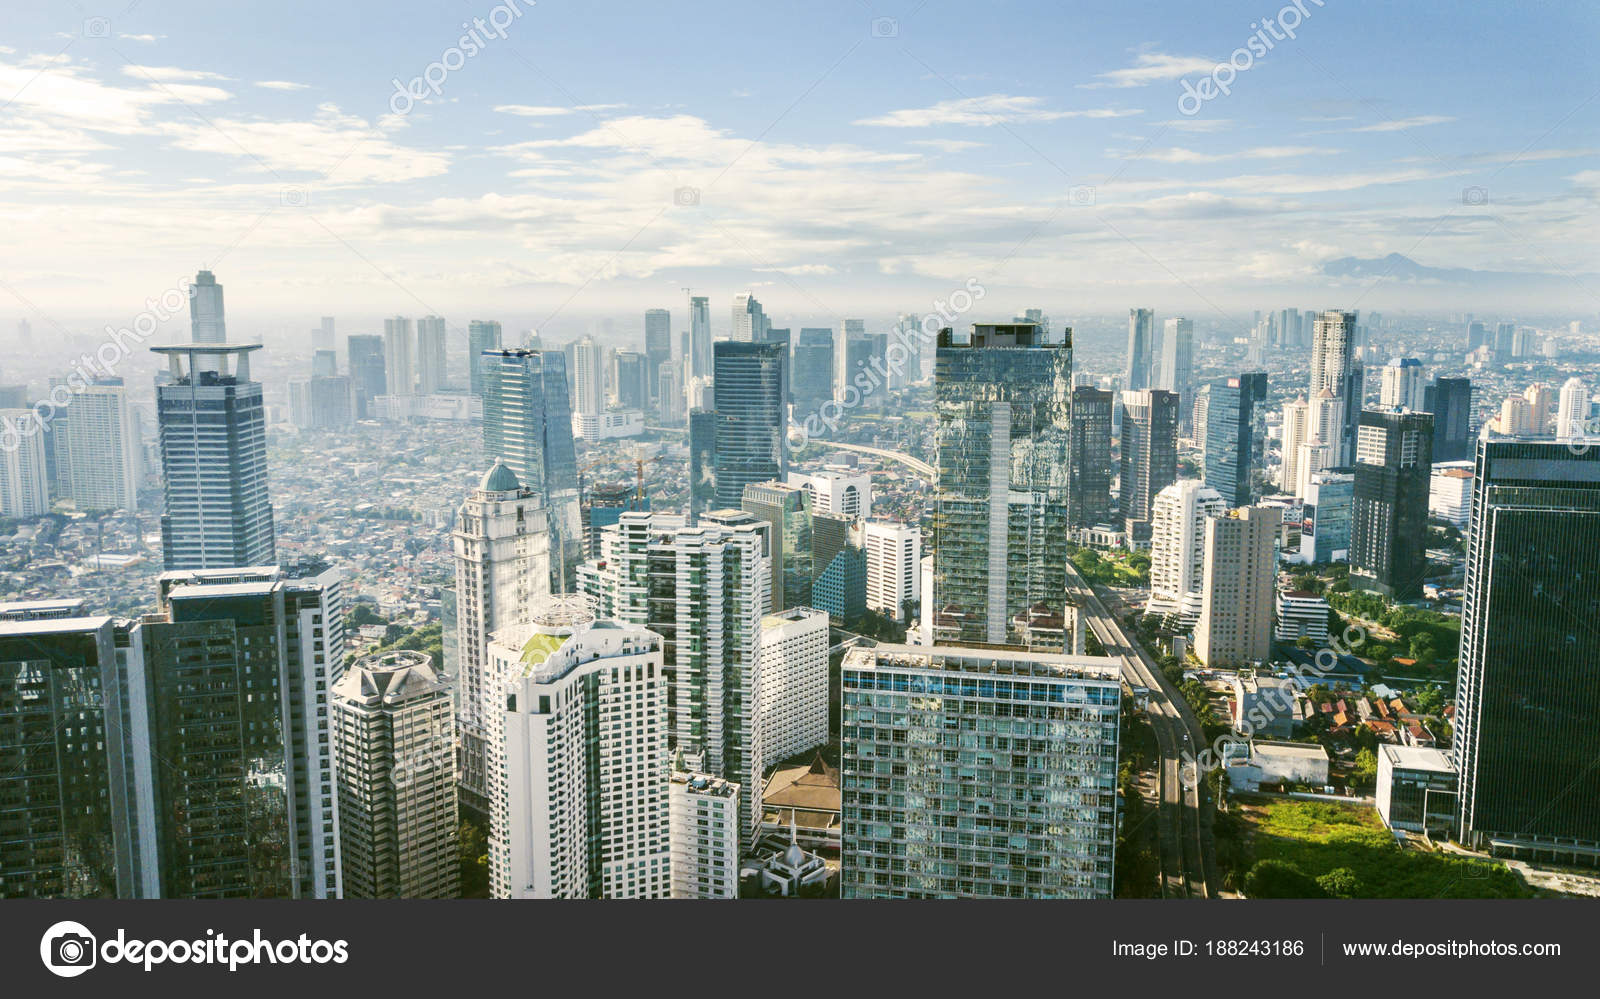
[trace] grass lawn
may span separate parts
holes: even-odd
[[[1319,802],[1283,801],[1266,804],[1233,805],[1245,812],[1255,860],[1284,860],[1314,878],[1337,868],[1348,868],[1360,883],[1360,898],[1525,898],[1535,894],[1514,873],[1500,865],[1442,853],[1429,853],[1399,847],[1372,807]]]

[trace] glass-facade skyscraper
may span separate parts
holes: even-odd
[[[1179,398],[1175,393],[1159,390],[1122,392],[1120,401],[1121,413],[1119,501],[1120,512],[1130,544],[1141,546],[1149,543],[1154,500],[1161,490],[1177,480],[1177,433]],[[1205,423],[1209,434],[1209,413],[1202,400],[1197,400],[1196,413],[1208,413]],[[1202,421],[1196,416],[1197,433]]]
[[[509,466],[522,486],[543,497],[550,527],[551,590],[557,593],[573,592],[577,565],[582,561],[584,548],[578,481],[564,358],[562,352],[517,348],[503,348],[484,352],[482,360],[485,455],[490,460],[499,459]]]
[[[1600,845],[1600,693],[1600,634],[1594,623],[1600,610],[1600,565],[1592,554],[1600,544],[1600,449],[1542,440],[1495,437],[1478,440],[1467,558],[1452,752],[1460,781],[1459,840],[1468,846],[1528,858],[1592,864]]]
[[[1088,386],[1073,389],[1071,407],[1069,522],[1075,530],[1111,524],[1111,449],[1114,397],[1112,392]]]
[[[165,507],[161,521],[164,562],[166,569],[203,569],[275,564],[276,560],[272,509],[268,493],[265,411],[261,384],[250,379],[249,354],[261,346],[217,343],[152,347],[169,360],[169,380],[157,388],[157,415],[165,488]]]
[[[470,320],[468,330],[468,357],[469,389],[472,395],[481,395],[483,378],[479,368],[482,354],[486,351],[498,348],[502,345],[502,326],[498,321]]]
[[[802,328],[793,347],[792,358],[791,392],[794,405],[796,422],[805,427],[807,417],[819,412],[822,406],[833,398],[833,386],[835,370],[833,330],[825,328]]]
[[[990,643],[1062,648],[1066,579],[1072,344],[1071,329],[1065,329],[1060,343],[1046,343],[1036,324],[974,324],[970,333],[958,339],[948,327],[938,335],[935,381],[937,472],[933,513],[935,641],[940,644]]]
[[[771,342],[718,341],[714,346],[715,364],[713,385],[715,421],[714,477],[717,508],[739,509],[747,485],[787,478],[787,449],[785,439],[787,418],[788,378],[787,345]]]
[[[1252,501],[1252,475],[1254,455],[1257,445],[1255,430],[1260,416],[1259,404],[1265,402],[1267,387],[1267,372],[1258,371],[1212,380],[1199,389],[1208,395],[1206,433],[1203,443],[1203,475],[1205,484],[1218,491],[1229,508],[1249,505]]]

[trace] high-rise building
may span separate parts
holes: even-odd
[[[828,669],[830,638],[829,615],[824,611],[807,607],[795,607],[763,617],[761,624],[760,721],[763,757],[773,765],[828,743],[830,710]]]
[[[152,762],[130,733],[128,692],[118,660],[118,627],[110,617],[81,617],[81,603],[59,618],[51,609],[36,614],[25,605],[0,605],[0,801],[6,801],[0,845],[0,899],[140,897],[149,894],[144,878],[152,859],[141,851],[155,849],[150,836],[141,836],[137,812],[136,772]]]
[[[334,377],[338,375],[337,350],[330,348],[316,350],[313,356],[312,377]]]
[[[709,298],[697,296],[689,299],[688,364],[688,375],[696,377],[711,377],[713,372],[713,353],[709,314]]]
[[[1354,481],[1350,559],[1350,582],[1353,587],[1374,590],[1399,601],[1420,596],[1427,565],[1427,511],[1431,472],[1432,414],[1403,411],[1366,410],[1360,415]]]
[[[1114,401],[1113,393],[1089,386],[1080,386],[1072,390],[1070,456],[1069,523],[1075,531],[1111,524],[1111,493],[1112,471],[1111,444]]]
[[[339,573],[315,562],[285,569],[269,566],[164,573],[160,579],[162,617],[143,619],[129,639],[127,684],[135,721],[131,721],[134,744],[145,748],[149,797],[141,802],[140,822],[156,843],[153,894],[163,898],[336,898],[341,894],[337,800],[327,690],[338,681],[343,658],[343,609]]]
[[[671,318],[669,309],[647,309],[644,317],[646,370],[645,375],[652,398],[659,410],[664,401],[659,395],[661,371],[672,365],[673,355],[671,336]]]
[[[671,891],[668,729],[668,678],[663,664],[663,637],[643,628],[595,618],[572,597],[536,605],[529,623],[498,631],[489,650],[506,695],[497,709],[496,766],[491,768],[490,894],[497,898],[666,898]]]
[[[217,283],[214,274],[207,270],[200,270],[190,288],[191,343],[218,344],[227,343],[223,286]]]
[[[1203,440],[1203,476],[1206,484],[1217,490],[1229,507],[1248,505],[1252,501],[1254,457],[1258,445],[1257,424],[1261,422],[1260,404],[1265,401],[1267,389],[1267,372],[1257,371],[1213,380],[1202,386],[1200,391],[1209,395],[1206,434]]]
[[[442,317],[426,316],[416,320],[417,351],[416,356],[417,394],[430,395],[440,392],[447,383],[446,323]]]
[[[770,324],[760,304],[749,292],[734,296],[732,307],[731,339],[738,342],[764,342]]]
[[[878,336],[859,330],[862,322],[858,320],[845,320],[846,329],[840,336],[836,352],[837,373],[834,382],[834,399],[847,410],[862,408],[877,409],[888,392],[883,389],[882,373],[874,369],[873,362],[879,355],[880,340]]]
[[[814,472],[790,472],[787,482],[801,487],[809,494],[812,512],[840,515],[849,518],[862,519],[871,515],[873,493],[870,474],[837,467],[830,467]]]
[[[1434,414],[1433,458],[1435,462],[1472,460],[1475,435],[1473,405],[1473,391],[1470,379],[1465,377],[1453,378],[1440,377],[1424,389],[1423,411]]]
[[[1059,344],[1043,343],[1038,326],[978,324],[959,343],[948,327],[938,334],[935,385],[937,468],[932,523],[935,568],[934,593],[922,595],[935,603],[935,642],[953,644],[978,642],[1062,649],[1066,583],[1072,336],[1067,328]]]
[[[1302,496],[1299,468],[1300,449],[1311,437],[1311,406],[1303,395],[1284,405],[1282,417],[1281,462],[1278,483],[1280,490],[1289,495]]]
[[[1338,561],[1347,561],[1349,557],[1354,489],[1354,476],[1350,472],[1330,469],[1309,473],[1302,496],[1301,561],[1310,564],[1322,564]]]
[[[848,650],[842,664],[841,824],[841,893],[844,898],[1111,898],[1116,830],[1120,668],[1117,660],[981,648],[878,645]],[[992,726],[1010,748],[997,750],[981,735],[967,748],[939,749],[957,733]],[[966,855],[952,856],[939,846],[958,828]]]
[[[585,564],[578,578],[601,614],[656,633],[662,638],[663,664],[672,693],[666,725],[673,745],[689,769],[716,774],[745,788],[740,804],[741,844],[760,818],[759,798],[764,759],[760,742],[760,630],[766,591],[769,524],[733,510],[730,515],[710,514],[697,526],[687,526],[679,516],[626,512],[602,539],[604,560]]]
[[[572,378],[575,389],[573,400],[574,412],[585,414],[597,414],[605,411],[604,376],[601,347],[590,337],[586,336],[571,345]]]
[[[339,806],[339,834],[345,898],[453,898],[459,895],[460,857],[453,706],[450,687],[437,676],[428,653],[398,650],[357,659],[333,687],[329,700],[333,722]]]
[[[169,360],[168,380],[157,388],[157,417],[165,487],[165,509],[161,520],[164,562],[167,569],[203,569],[275,564],[276,560],[272,509],[268,493],[265,413],[261,384],[250,379],[249,355],[261,345],[212,343],[152,347]]]
[[[456,569],[455,593],[460,670],[456,681],[461,781],[469,803],[480,808],[487,802],[488,718],[501,698],[486,649],[493,632],[524,622],[531,608],[551,593],[551,527],[542,495],[523,487],[506,462],[497,460],[459,509],[453,537]]]
[[[585,541],[585,559],[601,558],[601,540],[604,528],[618,522],[622,513],[632,511],[650,511],[651,503],[640,482],[616,480],[607,482],[598,482],[587,485],[582,505],[583,528]]]
[[[1324,389],[1329,390],[1342,406],[1343,425],[1336,460],[1339,465],[1353,464],[1357,420],[1364,404],[1364,369],[1356,354],[1357,328],[1357,313],[1329,310],[1321,313],[1314,319],[1314,337],[1308,398],[1315,400]],[[1334,443],[1324,436],[1324,443]]]
[[[1388,408],[1404,408],[1422,412],[1425,408],[1422,362],[1418,359],[1395,357],[1379,370],[1381,375],[1379,405]]]
[[[50,512],[50,464],[47,457],[45,433],[37,427],[32,411],[24,408],[0,410],[0,465],[0,516],[19,518],[41,517]]]
[[[354,419],[353,405],[354,399],[350,380],[342,376],[290,380],[289,389],[291,422],[302,429],[329,429],[347,427]]]
[[[484,447],[486,459],[505,461],[520,484],[542,497],[550,528],[551,592],[572,593],[577,565],[582,561],[583,549],[579,487],[564,357],[560,352],[517,348],[502,348],[483,355],[483,411]]]
[[[375,335],[353,335],[347,338],[347,360],[355,401],[355,414],[357,419],[365,419],[372,415],[372,401],[378,397],[388,394],[384,338]]]
[[[1467,352],[1470,353],[1487,344],[1492,345],[1487,329],[1486,324],[1480,321],[1468,321],[1467,326]]]
[[[416,343],[412,320],[404,316],[385,319],[384,347],[387,394],[399,396],[408,396],[416,393],[417,378],[416,367]]]
[[[1559,439],[1571,441],[1584,439],[1590,435],[1591,393],[1581,378],[1572,377],[1565,382],[1559,394],[1558,411],[1554,434]]]
[[[1153,507],[1150,576],[1150,595],[1146,610],[1150,614],[1176,615],[1184,631],[1197,621],[1202,609],[1206,530],[1206,520],[1224,514],[1228,508],[1223,496],[1207,483],[1196,480],[1181,480],[1166,487],[1158,494]]]
[[[857,621],[866,612],[867,565],[863,521],[844,515],[812,512],[813,575],[811,605],[828,612],[834,625],[847,626]]]
[[[637,351],[619,350],[613,356],[613,369],[614,399],[617,406],[624,409],[642,410],[648,407],[650,400],[650,387],[645,377],[648,367],[646,355]]]
[[[482,392],[483,377],[479,367],[482,354],[486,351],[494,350],[502,347],[502,327],[500,321],[470,320],[468,330],[468,358],[469,389],[471,394],[481,396]]]
[[[1247,506],[1206,520],[1201,613],[1195,629],[1195,653],[1205,666],[1238,665],[1268,661],[1271,657],[1276,575],[1276,544],[1281,530],[1283,509],[1275,506]]]
[[[1158,373],[1153,387],[1173,392],[1180,396],[1180,432],[1187,432],[1190,426],[1189,414],[1192,409],[1194,391],[1193,348],[1193,322],[1189,318],[1169,318],[1164,321]]]
[[[691,522],[707,511],[718,507],[716,476],[716,455],[717,415],[712,409],[692,409],[688,417],[688,436],[689,512]]]
[[[779,482],[747,484],[742,499],[742,509],[770,523],[772,542],[770,555],[771,573],[770,592],[773,612],[810,605],[812,594],[812,518],[808,493],[800,487]]]
[[[737,899],[739,892],[740,829],[739,820],[740,785],[711,774],[675,771],[671,777],[670,789],[671,897],[681,899]]]
[[[912,605],[918,601],[919,566],[921,559],[921,531],[917,526],[882,520],[867,520],[862,527],[867,564],[866,607],[890,619],[908,621],[913,617]]]
[[[1154,313],[1152,309],[1136,308],[1129,311],[1127,358],[1126,369],[1122,387],[1124,391],[1140,391],[1155,388],[1155,371],[1153,362],[1155,338]]]
[[[784,345],[769,342],[751,343],[720,341],[714,345],[715,367],[713,382],[715,422],[714,478],[718,508],[739,508],[747,485],[775,480],[782,482],[787,474],[786,434],[788,385],[788,362]]]
[[[1129,544],[1139,548],[1150,540],[1150,521],[1155,495],[1177,479],[1177,443],[1178,395],[1161,390],[1123,391],[1120,401],[1122,415],[1120,446],[1119,506]],[[1207,407],[1206,432],[1210,436],[1210,425],[1215,415]]]
[[[835,368],[833,331],[826,328],[801,328],[792,352],[791,390],[797,424],[807,427],[806,417],[820,414],[823,406],[834,398],[834,384]],[[807,433],[815,432],[812,427],[808,427]]]
[[[1600,543],[1600,449],[1543,440],[1510,440],[1492,436],[1478,441],[1472,516],[1468,542],[1452,754],[1460,782],[1458,841],[1475,848],[1536,860],[1592,865],[1600,848],[1600,728],[1600,641],[1591,614],[1600,601],[1600,579],[1591,554]]]

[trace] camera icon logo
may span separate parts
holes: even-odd
[[[41,940],[40,950],[42,961],[51,972],[60,977],[71,978],[82,974],[95,966],[97,957],[97,944],[94,935],[82,924],[72,921],[61,921],[50,927],[44,934]]]
[[[1096,188],[1088,185],[1075,185],[1068,189],[1067,196],[1068,204],[1074,206],[1094,206],[1096,202]]]
[[[1468,206],[1482,206],[1489,204],[1489,193],[1486,188],[1475,186],[1463,188],[1462,195],[1462,204]]]
[[[691,207],[700,205],[700,189],[693,187],[685,186],[674,189],[673,200],[675,205],[681,207]]]
[[[898,36],[898,19],[887,17],[879,17],[870,20],[870,36],[876,38],[892,38]]]
[[[290,186],[282,189],[280,195],[281,204],[285,207],[306,207],[309,203],[309,191],[301,187]]]
[[[82,33],[84,37],[95,38],[107,38],[110,34],[110,22],[108,18],[95,16],[84,19]]]

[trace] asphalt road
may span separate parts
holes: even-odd
[[[1148,713],[1162,757],[1158,775],[1160,788],[1159,829],[1161,884],[1163,898],[1216,898],[1218,884],[1210,826],[1212,805],[1202,779],[1196,787],[1185,787],[1182,779],[1183,755],[1203,749],[1203,734],[1190,708],[1138,643],[1130,638],[1099,597],[1069,562],[1068,589],[1084,611],[1086,623],[1109,654],[1122,659],[1125,678],[1150,690]]]

